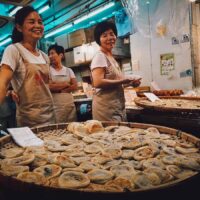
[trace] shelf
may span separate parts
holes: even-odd
[[[75,64],[69,67],[71,68],[84,67],[89,67],[91,63],[91,61],[87,61],[87,62],[76,64]]]

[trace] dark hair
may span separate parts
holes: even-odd
[[[25,6],[27,7],[24,7],[17,11],[16,15],[15,16],[14,24],[15,26],[13,30],[11,38],[12,38],[12,43],[15,43],[19,42],[23,40],[23,34],[17,30],[16,25],[17,24],[21,26],[22,26],[26,17],[32,12],[36,11],[33,7],[29,6]]]
[[[51,45],[48,49],[48,55],[49,53],[52,49],[56,51],[57,54],[62,54],[60,53],[64,54],[64,48],[62,46],[55,44],[56,45]]]
[[[94,30],[94,37],[96,42],[100,45],[100,38],[102,34],[103,33],[108,30],[111,29],[112,29],[115,35],[117,36],[117,29],[114,23],[107,21],[103,21],[105,22],[102,22],[98,24],[97,25]]]

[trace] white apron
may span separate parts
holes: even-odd
[[[95,93],[93,97],[92,108],[93,119],[94,119],[102,121],[118,121],[118,122],[122,121],[126,121],[125,100],[124,95],[124,91],[122,85],[117,85],[119,86],[113,86],[112,88],[104,89],[106,88],[101,89]],[[117,63],[114,59],[111,59],[105,55],[107,59],[108,64],[109,63],[108,68],[106,68],[105,78],[107,79],[116,80],[122,75],[122,73]]]
[[[25,67],[26,71],[25,78],[21,87],[18,91],[16,91],[19,97],[20,102],[17,106],[17,112],[16,116],[17,120],[17,126],[27,126],[31,127],[55,123],[55,115],[53,107],[53,101],[51,93],[48,86],[49,78],[49,67],[48,63],[46,64],[37,64],[29,63],[26,59],[21,50],[15,45],[19,52],[23,60]],[[45,56],[42,54],[45,60]]]
[[[55,113],[56,117],[56,122],[59,123],[72,122],[77,120],[76,115],[76,107],[75,107],[73,95],[70,93],[52,93],[54,104]],[[66,76],[60,75],[51,75],[51,79],[56,82],[61,82],[66,81],[66,82],[70,83],[70,78]]]

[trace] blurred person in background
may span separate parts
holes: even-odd
[[[48,52],[49,57],[51,65],[50,68],[50,80],[49,87],[52,93],[53,98],[54,102],[54,106],[56,117],[56,122],[58,123],[62,123],[75,121],[77,120],[76,113],[76,109],[73,96],[71,92],[75,91],[77,88],[77,81],[74,73],[71,69],[66,67],[62,65],[62,61],[64,58],[64,48],[61,46],[57,45],[53,45],[49,47]]]

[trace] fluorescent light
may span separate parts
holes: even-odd
[[[108,4],[95,10],[91,12],[87,15],[85,15],[77,19],[73,22],[73,24],[77,24],[83,21],[85,21],[85,20],[94,16],[111,7],[115,5],[115,4],[116,3],[112,2]],[[54,30],[48,33],[43,37],[46,38],[47,38],[52,36],[58,33],[68,29],[72,27],[73,26],[71,22],[70,24],[68,24],[64,26]]]
[[[64,26],[57,29],[51,32],[50,32],[43,37],[46,38],[47,38],[56,34],[63,31],[68,29],[72,27],[72,24],[66,24],[68,25],[64,25]]]
[[[90,21],[89,24],[95,24],[97,22],[93,21]]]
[[[39,9],[38,12],[40,14],[44,12],[50,8],[50,6],[49,5],[45,5],[45,6]]]
[[[87,19],[92,17],[109,8],[115,5],[115,4],[116,3],[112,2],[108,4],[107,5],[95,10],[95,11],[90,12],[88,15],[85,15],[81,17],[74,21],[74,24],[78,24],[79,23],[86,20]]]
[[[10,37],[6,39],[5,40],[0,42],[0,46],[4,46],[6,44],[10,43],[12,41]]]
[[[5,39],[8,38],[9,35],[8,34],[4,35],[4,36],[0,38],[0,42],[1,41]]]
[[[10,17],[16,14],[17,11],[23,7],[20,6],[15,7],[11,12],[10,10],[9,15]]]

